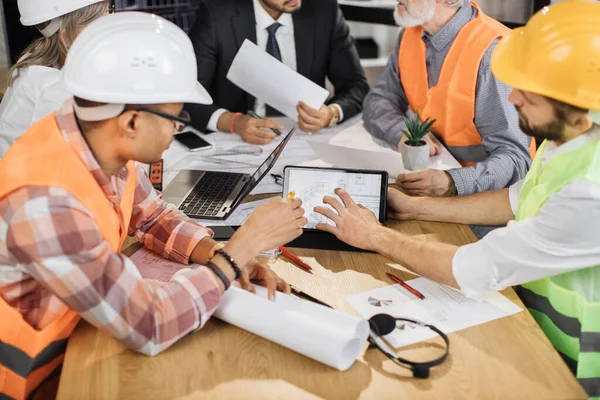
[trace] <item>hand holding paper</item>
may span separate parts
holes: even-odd
[[[315,110],[319,110],[329,95],[328,91],[288,67],[261,49],[250,41],[246,39],[237,54],[228,72],[227,77],[230,81],[256,98],[261,100],[295,121],[298,121],[297,105],[301,101]]]

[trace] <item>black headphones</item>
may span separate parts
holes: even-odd
[[[447,335],[434,326],[418,321],[406,318],[398,318],[385,314],[377,314],[369,319],[370,331],[369,342],[376,347],[390,359],[399,366],[412,370],[414,378],[427,379],[430,375],[430,368],[442,364],[446,359],[449,353],[449,348],[450,344]],[[444,354],[438,358],[428,362],[413,362],[397,356],[393,350],[380,338],[392,332],[393,332],[398,321],[408,322],[420,326],[429,328],[440,336],[444,340],[446,347]]]

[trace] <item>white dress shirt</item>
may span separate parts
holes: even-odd
[[[19,76],[7,90],[0,104],[0,158],[4,155],[12,143],[40,119],[59,109],[62,105],[71,95],[65,90],[62,82],[61,73],[58,69],[40,66],[31,66],[20,70]]]
[[[287,13],[283,13],[278,20],[273,19],[261,5],[258,0],[253,0],[253,4],[256,23],[256,30],[257,46],[262,49],[266,49],[268,38],[267,28],[277,22],[282,25],[275,34],[280,50],[283,64],[297,72],[297,63],[293,19],[291,14]],[[221,108],[213,113],[207,125],[207,130],[217,131],[217,124],[220,117],[229,110]],[[266,107],[263,101],[256,99],[254,106],[254,111],[258,116],[266,116]],[[336,104],[335,105],[340,115],[339,121],[343,120],[343,112],[340,106]]]
[[[576,180],[566,185],[550,197],[537,214],[519,222],[512,221],[504,228],[494,230],[478,242],[459,248],[453,259],[453,274],[459,286],[465,295],[472,296],[584,268],[600,265],[600,191],[600,185],[584,180]],[[548,144],[542,158],[542,169],[552,159],[560,154],[595,141],[600,140],[600,127],[558,147],[553,141]],[[515,214],[523,181],[510,186],[508,199]],[[588,301],[600,301],[600,290],[587,290],[584,295]]]

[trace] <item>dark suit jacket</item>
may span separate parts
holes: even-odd
[[[189,34],[196,54],[198,67],[198,81],[209,91],[215,103],[207,106],[187,104],[186,108],[192,116],[192,123],[195,128],[204,131],[211,116],[217,109],[224,108],[230,111],[246,113],[254,107],[255,98],[228,81],[226,75],[238,50],[246,38],[256,43],[256,25],[252,0],[202,0],[196,21]],[[327,103],[337,103],[342,107],[345,120],[362,111],[362,102],[369,89],[353,39],[350,35],[348,27],[335,0],[303,0],[301,9],[293,14],[294,30],[298,72],[324,88],[327,76],[335,88],[335,94]]]

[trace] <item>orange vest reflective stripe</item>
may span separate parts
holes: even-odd
[[[10,149],[0,163],[0,200],[18,189],[27,186],[42,186],[63,188],[81,202],[91,213],[104,238],[115,252],[119,251],[126,237],[132,210],[136,183],[135,166],[132,161],[127,164],[129,173],[119,210],[115,209],[79,156],[64,138],[53,114],[34,124]],[[73,310],[68,309],[47,327],[37,330],[24,320],[21,314],[0,297],[0,399],[4,396],[17,399],[32,398],[45,398],[56,394],[48,392],[56,389],[56,381],[60,373],[67,341],[80,318]]]
[[[509,32],[509,28],[484,14],[474,2],[470,4],[477,9],[479,15],[464,26],[455,39],[444,61],[437,86],[429,88],[426,60],[426,45],[422,39],[423,27],[406,28],[401,39],[398,61],[401,83],[405,91],[410,107],[414,112],[419,111],[419,116],[424,120],[428,118],[437,119],[432,131],[441,138],[452,155],[464,166],[469,166],[485,160],[488,156],[482,144],[482,140],[475,124],[475,111],[476,89],[479,67],[485,53],[493,42]],[[536,147],[535,142],[532,138],[530,153],[534,158]]]

